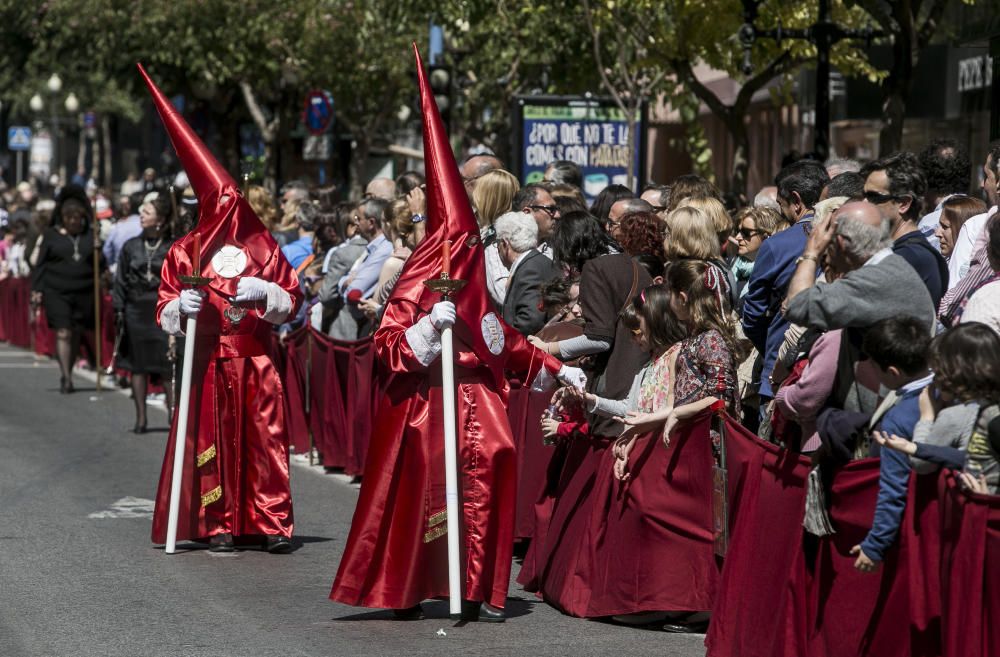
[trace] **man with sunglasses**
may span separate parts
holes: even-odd
[[[549,191],[545,186],[537,184],[528,184],[521,188],[514,197],[512,204],[512,211],[530,214],[536,222],[538,230],[536,250],[551,260],[553,256],[551,247],[547,243],[551,238],[554,232],[556,222],[560,217],[560,211]]]
[[[948,265],[944,258],[928,241],[919,228],[921,209],[926,190],[926,179],[916,156],[909,152],[900,152],[872,162],[861,169],[865,179],[865,199],[876,206],[889,218],[893,241],[892,249],[912,266],[920,276],[937,307],[948,286]]]

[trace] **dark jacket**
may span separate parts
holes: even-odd
[[[541,285],[552,279],[557,273],[550,259],[540,253],[535,249],[530,249],[518,264],[508,281],[502,311],[503,320],[526,336],[536,334],[544,325],[546,320],[544,312],[538,308],[541,298]]]

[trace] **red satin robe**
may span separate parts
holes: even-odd
[[[234,294],[237,279],[214,279],[209,287],[198,320],[177,540],[204,539],[219,533],[230,533],[234,536],[292,536],[293,522],[282,385],[270,354],[272,324],[262,318],[264,302],[249,310],[237,326],[222,314],[230,305],[226,298]],[[241,276],[255,276],[278,285],[292,297],[292,315],[302,296],[295,272],[276,248],[259,268],[252,263]],[[168,441],[156,497],[152,531],[153,543],[165,543],[176,434],[175,421]],[[164,264],[158,304],[158,319],[165,305],[178,297],[183,286],[176,272],[191,270],[185,255],[174,245]]]
[[[417,359],[404,334],[424,313],[408,302],[390,304],[374,340],[378,356],[394,376],[381,405],[371,439],[360,495],[345,550],[329,598],[355,606],[402,609],[411,607],[425,599],[448,596],[447,541],[441,375],[440,357],[425,367]],[[506,408],[509,385],[503,380],[499,383],[462,338],[463,327],[455,326],[455,364],[462,537],[463,598],[504,607],[507,594],[512,557],[516,490],[516,458]],[[543,365],[554,377],[562,363],[531,346],[519,332],[503,324],[505,369],[520,374],[522,380],[533,381]]]

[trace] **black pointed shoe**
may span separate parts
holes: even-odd
[[[505,621],[505,614],[503,609],[493,607],[487,604],[474,601],[463,600],[462,605],[461,620],[468,622],[478,622],[501,623]]]
[[[265,549],[272,554],[285,554],[290,552],[292,548],[290,539],[284,536],[268,536],[266,540]]]
[[[222,533],[211,536],[209,544],[209,551],[214,552],[233,552],[235,548],[231,534],[227,533]]]

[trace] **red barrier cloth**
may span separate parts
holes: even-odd
[[[1000,496],[975,495],[961,491],[954,475],[944,475],[942,483],[943,541],[941,577],[943,602],[943,654],[947,657],[994,657],[1000,654],[1000,525]]]
[[[594,503],[594,488],[603,456],[613,442],[610,437],[589,436],[571,439],[557,486],[553,496],[554,501],[543,541],[539,535],[533,540],[517,580],[528,592],[535,592],[548,603],[572,615],[580,615],[585,612],[590,594],[588,574],[590,570],[590,552],[586,549]]]
[[[515,519],[515,538],[531,538],[535,536],[536,513],[535,504],[543,495],[548,475],[548,469],[556,449],[544,444],[539,420],[550,402],[553,392],[533,392],[526,388],[518,388],[511,391],[508,404],[508,416],[514,438],[517,456],[517,499]]]
[[[341,379],[336,363],[333,340],[315,331],[313,337],[310,382],[311,407],[310,420],[313,433],[314,443],[319,453],[321,462],[326,468],[344,468],[346,463],[347,445],[347,427],[344,390],[345,382]]]
[[[14,346],[25,348],[30,348],[30,323],[29,319],[30,311],[29,303],[30,299],[30,280],[26,278],[8,278],[0,282],[0,341],[5,341]]]
[[[342,396],[345,426],[343,432],[345,449],[343,466],[346,474],[354,476],[363,474],[371,434],[375,424],[375,419],[383,392],[372,337],[352,342],[331,340],[337,376],[343,385],[339,389]]]
[[[730,418],[726,418],[726,447],[732,532],[720,582],[720,588],[706,640],[709,657],[724,655],[755,657],[805,654],[805,567],[801,540],[806,478],[809,471],[808,459],[761,440]]]
[[[613,477],[614,453],[610,450],[605,450],[596,475],[593,512],[588,542],[591,551],[587,576],[590,593],[586,606],[565,609],[574,616],[599,617],[647,611],[707,611],[712,609],[718,583],[719,567],[714,551],[712,498],[714,461],[709,430],[712,415],[706,413],[677,428],[669,446],[664,446],[661,430],[639,437],[630,457],[630,478],[622,483]]]
[[[907,505],[896,546],[889,550],[879,571],[870,575],[856,571],[850,549],[861,542],[871,527],[878,487],[878,460],[868,459],[849,463],[835,475],[830,493],[830,516],[837,533],[820,539],[803,534],[801,525],[809,460],[764,442],[730,420],[727,433],[727,452],[730,475],[731,514],[736,515],[717,601],[706,643],[709,657],[789,657],[803,655],[823,657],[918,655],[932,657],[940,654],[940,516],[937,476],[911,477]]]
[[[308,351],[307,343],[308,329],[300,328],[288,334],[283,345],[275,334],[273,337],[272,352],[276,369],[279,373],[284,390],[285,416],[290,445],[297,454],[309,454],[310,444],[306,413],[304,382],[304,376]]]

